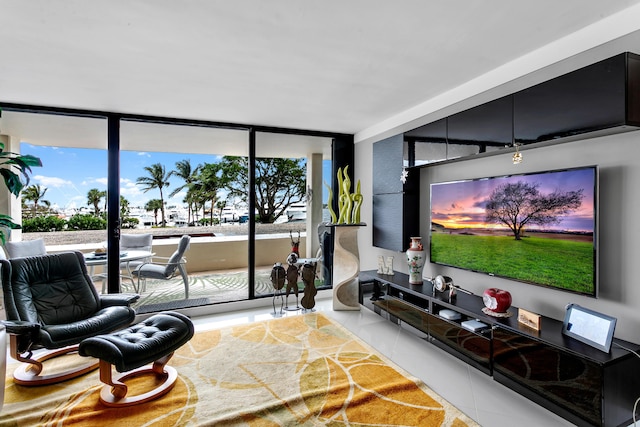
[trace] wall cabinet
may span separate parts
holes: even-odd
[[[400,252],[406,250],[410,241],[409,237],[419,232],[419,174],[417,170],[410,172],[404,185],[400,179],[403,168],[404,142],[402,134],[374,143],[373,147],[373,246]]]
[[[415,156],[415,165],[422,165],[508,149],[512,149],[513,143],[528,144],[556,140],[596,132],[600,134],[621,132],[640,128],[640,56],[630,53],[622,53],[523,90],[474,107],[404,133],[404,140],[415,145],[415,151],[406,155],[405,160]]]
[[[370,306],[379,314],[400,325],[406,325],[420,337],[491,376],[497,381],[579,426],[617,426],[630,424],[635,400],[640,396],[640,359],[630,351],[640,352],[639,345],[615,339],[610,353],[605,353],[562,334],[562,322],[543,316],[541,331],[536,331],[517,323],[517,307],[510,307],[511,317],[497,318],[482,313],[484,305],[480,296],[459,292],[455,298],[449,299],[448,293],[434,292],[428,281],[421,285],[409,285],[407,275],[396,272],[393,276],[378,275],[375,271],[367,271],[360,274],[360,284],[377,290]],[[488,327],[474,330],[463,327],[463,322],[474,319],[483,323]]]
[[[475,153],[483,153],[504,148],[512,143],[513,138],[512,129],[512,121],[513,105],[511,96],[506,96],[448,117],[448,129],[447,140],[450,145],[473,147]]]
[[[638,86],[640,82],[639,65],[640,59],[636,55],[625,53],[604,60],[513,94],[514,112],[514,132],[516,141],[524,144],[551,140],[619,127],[640,125],[640,116]]]
[[[447,141],[447,131],[448,121],[446,118],[425,125],[405,133],[403,138],[406,142],[406,151],[404,159],[407,163],[412,165],[417,166],[449,159],[449,153]]]

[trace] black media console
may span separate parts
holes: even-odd
[[[640,358],[629,350],[640,353],[640,345],[615,339],[610,353],[603,352],[562,334],[562,322],[542,316],[540,332],[525,326],[517,321],[517,307],[510,307],[511,317],[499,318],[484,314],[482,296],[459,292],[451,301],[448,293],[434,292],[430,283],[425,281],[423,285],[410,285],[408,275],[396,272],[392,275],[379,275],[375,270],[360,273],[361,303],[395,323],[409,325],[414,333],[478,369],[517,392],[579,426],[626,426],[632,422],[634,402],[640,397]],[[471,331],[461,325],[468,320],[478,320],[489,327]]]

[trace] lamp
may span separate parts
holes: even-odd
[[[522,162],[523,158],[522,153],[519,152],[519,148],[518,148],[520,144],[516,143],[514,143],[513,146],[514,146],[516,151],[515,152],[512,157],[512,160],[513,164],[518,164]]]

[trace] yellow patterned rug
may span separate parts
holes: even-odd
[[[109,409],[98,402],[100,385],[97,371],[62,384],[29,388],[13,384],[11,374],[16,364],[8,366],[4,408],[0,416],[0,425],[15,426],[105,426],[118,427],[141,426],[239,426],[262,427],[289,426],[478,426],[474,422],[423,384],[380,355],[344,328],[318,313],[283,318],[197,333],[190,342],[178,350],[169,364],[178,370],[179,376],[176,386],[165,396],[155,401],[123,409]],[[132,389],[145,386],[139,378],[136,384],[128,383]]]

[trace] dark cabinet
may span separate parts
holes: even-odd
[[[600,135],[631,130],[640,129],[640,56],[630,53],[622,53],[523,90],[491,101],[409,131],[404,134],[408,147],[405,160],[414,158],[416,166],[513,148],[513,143],[526,144],[556,140],[596,132]]]
[[[405,161],[412,166],[417,166],[429,163],[447,160],[448,156],[447,131],[447,119],[446,118],[425,125],[405,133],[404,138],[406,145]]]
[[[456,146],[467,147],[468,154],[475,154],[488,152],[506,147],[512,143],[512,112],[513,106],[512,97],[508,96],[481,105],[448,117],[448,141],[450,146],[449,151],[455,151]]]
[[[610,355],[577,343],[578,351],[573,351],[565,346],[560,346],[525,333],[498,326],[493,333],[494,354],[493,359],[494,379],[580,426],[616,426],[628,424],[635,401],[640,395],[638,358],[629,352],[614,347]],[[559,325],[551,326],[552,321],[546,318],[548,326],[560,333]],[[625,346],[630,347],[635,345],[626,342]]]
[[[638,56],[626,53],[615,56],[518,92],[513,95],[514,109],[514,131],[516,142],[527,143],[545,141],[629,125],[638,127],[638,100],[640,96],[636,88],[640,79],[638,71]]]
[[[400,179],[403,167],[403,139],[402,135],[397,135],[373,144],[373,194],[395,194],[403,192],[403,185]]]
[[[631,422],[635,400],[640,396],[640,359],[634,354],[640,351],[639,345],[616,339],[610,353],[603,352],[562,334],[562,322],[543,316],[541,331],[535,331],[519,324],[516,315],[504,318],[489,317],[481,310],[484,306],[481,296],[461,292],[451,301],[446,293],[435,293],[427,281],[422,285],[410,285],[406,274],[396,273],[392,276],[378,275],[375,271],[361,272],[361,283],[373,284],[376,290],[385,289],[385,296],[377,292],[373,301],[374,311],[396,323],[408,326],[419,336],[483,372],[493,376],[495,380],[579,426],[616,426],[627,425]],[[477,319],[486,324],[486,328],[471,331],[463,327],[462,322],[471,319]],[[517,313],[518,307],[511,307],[510,312]]]
[[[476,333],[468,330],[462,327],[459,322],[444,319],[436,315],[432,315],[430,320],[429,329],[429,334],[433,343],[437,346],[463,360],[468,364],[489,375],[491,371],[491,331],[487,330],[485,334]]]
[[[402,183],[400,179],[403,170],[404,142],[402,134],[374,143],[373,147],[373,246],[401,252],[407,249],[410,241],[409,237],[419,232],[419,172],[415,169],[409,172],[406,183]]]

